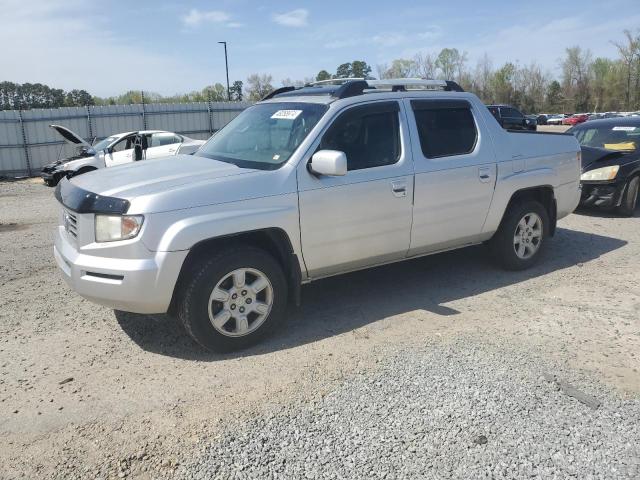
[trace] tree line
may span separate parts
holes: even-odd
[[[56,108],[66,106],[78,106],[93,105],[95,101],[93,97],[85,90],[75,90],[66,91],[48,86],[40,83],[27,83],[21,84],[5,81],[0,83],[0,110],[42,108]]]
[[[617,58],[594,58],[590,50],[575,46],[566,49],[560,63],[561,77],[556,78],[547,70],[535,62],[525,65],[510,61],[496,67],[487,53],[474,65],[470,65],[467,54],[455,48],[445,48],[438,52],[419,53],[412,58],[399,58],[376,66],[376,78],[437,78],[457,81],[465,90],[475,93],[487,104],[503,103],[512,105],[528,113],[549,112],[578,112],[631,111],[640,110],[640,31],[634,33],[625,29],[622,41],[613,42],[618,54]],[[41,84],[0,82],[0,109],[54,108],[64,106],[104,105],[169,102],[174,103],[218,101],[257,101],[276,88],[272,74],[254,73],[243,82],[239,80],[232,83],[229,94],[220,82],[190,93],[165,96],[151,92],[130,91],[118,96],[104,98],[90,95],[86,90],[72,90],[67,92]],[[339,64],[333,74],[323,69],[314,76],[300,80],[282,79],[281,86],[302,86],[311,82],[341,78],[372,78],[373,68],[362,59]]]

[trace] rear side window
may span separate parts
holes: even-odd
[[[156,133],[152,134],[151,138],[150,147],[155,147],[169,145],[176,143],[180,143],[181,139],[173,133],[163,132],[160,133]]]
[[[477,129],[468,103],[464,101],[411,101],[415,117],[422,151],[425,157],[430,158],[459,155],[470,153],[474,150],[477,139]]]
[[[399,108],[397,102],[381,102],[367,105],[354,107],[339,115],[323,137],[319,149],[326,149],[342,151],[346,154],[348,170],[356,170],[393,164],[398,162],[401,153],[398,116]]]

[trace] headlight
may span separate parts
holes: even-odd
[[[126,215],[122,216],[100,215],[96,215],[95,220],[95,234],[96,242],[105,242],[123,240],[134,238],[139,232],[142,226],[144,219],[143,215]]]
[[[596,169],[586,172],[581,175],[581,180],[586,181],[600,181],[613,180],[616,176],[619,170],[619,165],[613,165],[615,166],[610,166]]]

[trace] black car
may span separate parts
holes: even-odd
[[[567,132],[574,134],[580,143],[582,151],[582,174],[581,178],[582,190],[581,205],[615,209],[621,214],[629,216],[633,214],[637,204],[640,181],[640,117],[624,117],[588,121],[573,127]]]
[[[547,125],[547,122],[548,116],[544,114],[541,114],[537,116],[536,120],[536,124],[539,125]]]
[[[536,130],[536,125],[531,126],[530,122],[527,122],[526,117],[519,111],[513,107],[508,105],[488,105],[487,107],[492,114],[503,128],[509,130]]]

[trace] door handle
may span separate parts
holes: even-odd
[[[394,196],[399,197],[405,197],[407,193],[407,185],[406,181],[393,181],[395,182],[391,182],[391,186],[392,190]]]
[[[486,183],[490,181],[491,177],[491,168],[489,167],[480,167],[478,171],[480,181],[484,183]]]

